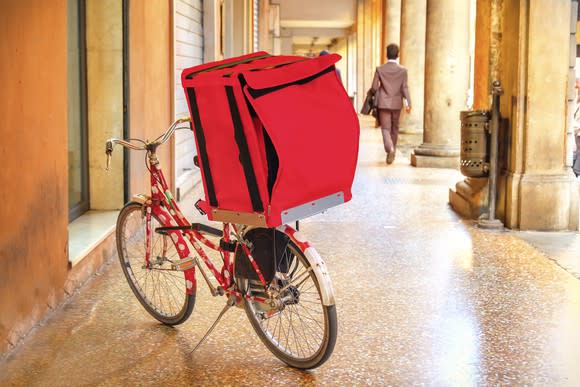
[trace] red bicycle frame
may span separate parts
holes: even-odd
[[[156,231],[151,229],[151,215],[155,216],[163,227],[168,229],[164,230],[174,243],[181,260],[178,265],[185,274],[187,293],[192,294],[196,288],[195,262],[191,257],[191,252],[184,238],[185,235],[193,247],[217,281],[227,296],[235,295],[238,300],[245,296],[236,290],[233,274],[234,270],[233,254],[209,240],[199,231],[193,228],[182,213],[172,195],[155,154],[155,150],[149,150],[148,159],[150,175],[151,196],[144,204],[146,220],[146,265],[150,265],[152,245],[151,247],[152,232]],[[221,271],[215,266],[199,243],[221,253],[224,261]],[[249,259],[262,284],[266,287],[267,284],[247,245],[243,242],[237,244],[237,248],[242,248]],[[227,244],[231,242],[231,232],[239,236],[239,231],[236,226],[228,223],[223,223],[222,239]],[[167,252],[168,247],[166,238],[164,238],[163,255]],[[257,297],[250,297],[254,301],[266,301]]]

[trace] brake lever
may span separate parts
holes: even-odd
[[[110,163],[112,155],[113,149],[113,144],[110,140],[106,142],[106,150],[105,152],[107,157],[106,160],[106,171],[109,171],[110,169]]]

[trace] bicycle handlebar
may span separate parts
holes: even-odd
[[[118,144],[126,148],[137,150],[150,150],[152,145],[155,147],[164,144],[168,140],[169,140],[176,130],[178,125],[184,123],[192,121],[189,117],[184,117],[179,119],[178,119],[173,123],[170,126],[164,133],[151,142],[138,139],[132,139],[122,140],[124,139],[111,138],[106,141],[106,148],[105,152],[107,157],[106,164],[106,170],[110,170],[110,161],[112,154],[114,145]],[[132,141],[138,141],[144,145],[137,145],[130,142]]]

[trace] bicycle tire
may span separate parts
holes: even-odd
[[[162,323],[171,326],[183,323],[192,313],[195,303],[195,287],[190,295],[186,290],[186,281],[184,272],[173,270],[167,270],[170,263],[166,258],[179,258],[174,242],[170,237],[152,232],[151,239],[152,251],[151,258],[156,257],[158,262],[149,268],[145,267],[145,250],[146,220],[143,204],[135,202],[130,202],[124,206],[117,219],[116,236],[118,256],[125,277],[136,297],[149,314]],[[151,220],[151,231],[161,224],[153,214]],[[163,243],[167,243],[166,253],[162,255]]]
[[[288,276],[281,283],[281,289],[290,284],[287,290],[282,292],[277,296],[279,300],[293,298],[289,303],[285,302],[276,308],[268,310],[268,305],[254,301],[245,300],[244,307],[249,320],[253,328],[266,347],[278,358],[290,366],[300,369],[311,369],[322,365],[330,356],[335,346],[337,334],[337,315],[335,305],[323,305],[319,282],[316,276],[304,254],[293,242],[289,241],[283,254],[291,254],[291,259],[285,262],[287,273],[277,272],[274,281],[281,281],[280,277]],[[247,292],[251,296],[262,296],[266,293],[263,286],[259,281],[251,280],[246,280]],[[306,279],[297,285],[291,282],[296,279],[301,279],[306,275]],[[289,341],[294,338],[294,343]],[[281,333],[286,337],[281,337]]]

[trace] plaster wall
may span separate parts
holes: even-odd
[[[163,0],[153,0],[145,2],[131,1],[129,12],[129,38],[130,42],[129,53],[129,136],[133,137],[152,140],[164,132],[172,121],[172,90],[171,86],[173,82],[171,28],[172,12],[169,1]],[[145,156],[143,152],[131,151],[130,156],[129,196],[140,193],[149,193],[149,177],[144,161]],[[172,159],[171,142],[167,143],[157,149],[157,155],[167,179],[172,176]]]
[[[2,138],[0,153],[3,163],[0,173],[2,184],[0,214],[4,221],[0,228],[0,354],[12,347],[43,317],[64,298],[63,286],[67,273],[68,178],[67,145],[67,1],[53,0],[49,8],[43,0],[4,0],[0,14],[0,35],[2,39],[0,46],[0,118],[0,131]]]
[[[474,104],[473,108],[476,110],[486,110],[490,108],[489,94],[490,86],[490,56],[491,34],[491,19],[492,13],[491,8],[491,2],[488,0],[477,0],[476,27],[476,37],[474,65]]]

